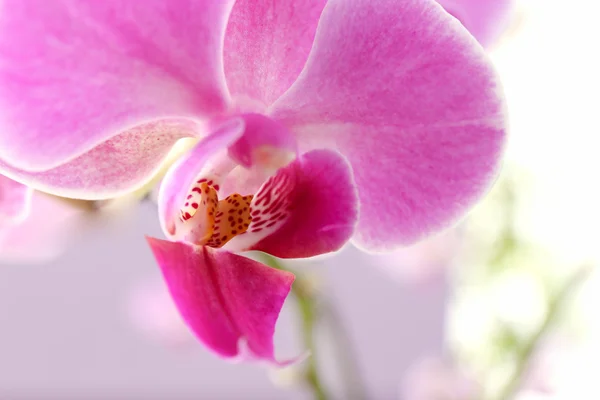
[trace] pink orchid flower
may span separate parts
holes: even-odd
[[[421,360],[410,368],[400,386],[401,398],[409,400],[473,400],[481,398],[482,388],[473,375],[451,361],[435,357],[429,357]]]
[[[485,47],[493,45],[507,28],[514,10],[515,0],[437,0],[447,11],[459,20],[480,43]]]
[[[0,174],[0,228],[20,223],[26,218],[29,212],[32,194],[33,190],[28,187],[6,177]]]
[[[128,318],[134,328],[138,330],[147,337],[169,346],[186,348],[188,346],[196,343],[180,314],[169,293],[164,286],[164,284],[158,277],[155,279],[148,278],[137,283],[133,288],[127,299],[127,310]]]
[[[0,175],[0,264],[28,264],[45,262],[60,255],[73,232],[80,233],[87,220],[81,211],[55,198],[36,192],[31,189],[4,176]]]
[[[49,192],[86,199],[110,198],[141,186],[156,170],[177,139],[190,136],[202,138],[196,147],[175,163],[162,181],[158,202],[160,221],[167,240],[148,238],[179,311],[196,336],[217,355],[234,359],[243,356],[274,362],[273,335],[277,317],[294,279],[291,273],[277,270],[235,253],[255,249],[283,258],[309,257],[338,250],[350,239],[366,250],[385,250],[412,243],[457,221],[487,191],[498,171],[505,135],[504,101],[494,72],[477,42],[433,0],[321,0],[239,1],[229,0],[65,1],[5,0],[0,23],[0,172]]]

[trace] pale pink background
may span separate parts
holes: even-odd
[[[142,334],[131,322],[127,303],[135,286],[158,272],[142,234],[161,235],[155,208],[150,204],[142,204],[132,224],[119,227],[109,224],[81,235],[61,258],[43,266],[0,266],[0,400],[39,399],[310,399],[307,393],[297,389],[282,389],[274,386],[263,368],[251,365],[233,365],[218,359],[199,346],[172,348]],[[379,269],[355,250],[349,248],[338,257],[317,262],[326,278],[332,285],[331,298],[339,307],[354,343],[370,399],[399,399],[398,388],[404,373],[413,360],[441,352],[446,287],[442,279],[435,279],[416,286],[394,280],[388,272]],[[280,356],[294,355],[300,349],[293,309],[288,301],[277,328],[276,342]],[[326,379],[335,379],[337,373],[330,359],[322,361]]]

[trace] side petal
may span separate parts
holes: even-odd
[[[32,189],[0,174],[0,227],[9,224],[19,223],[26,218],[30,208],[30,202],[32,194]]]
[[[158,122],[148,123],[126,131],[95,147],[91,150],[62,165],[43,172],[28,172],[14,168],[0,159],[0,171],[8,176],[40,191],[64,197],[94,200],[113,198],[130,192],[142,186],[157,173],[172,148],[178,139],[198,135],[198,127],[196,123],[184,120],[163,120]]]
[[[183,318],[194,333],[208,348],[221,357],[236,358],[240,356],[240,342],[245,345],[252,358],[275,363],[273,338],[276,321],[294,280],[293,274],[268,267],[256,261],[221,250],[216,250],[206,247],[193,247],[181,242],[171,242],[149,237],[148,241],[161,269],[172,297]]]
[[[64,201],[51,197],[39,192],[34,192],[31,196],[30,207],[27,217],[19,223],[7,225],[0,225],[0,263],[7,264],[32,264],[45,263],[61,255],[72,243],[74,238],[78,238],[90,228],[90,214],[68,204]]]
[[[380,267],[396,279],[405,282],[420,284],[442,276],[455,266],[460,265],[461,256],[464,251],[464,235],[461,229],[454,228],[431,236],[411,246],[402,248],[389,253],[374,254],[362,253],[364,257],[372,264]]]
[[[479,42],[482,46],[487,47],[495,43],[503,32],[508,26],[515,7],[515,0],[437,0],[446,10],[460,21]]]
[[[297,134],[301,151],[328,146],[338,149],[351,163],[360,195],[361,211],[355,242],[362,247],[372,250],[386,250],[413,243],[431,233],[452,225],[488,190],[498,171],[505,138],[505,114],[503,97],[494,72],[482,49],[461,25],[432,0],[383,1],[359,0],[330,0],[323,12],[314,45],[305,68],[296,82],[272,107],[270,114]]]
[[[235,4],[231,12],[225,37],[224,54],[224,66],[228,87],[236,104],[246,110],[261,112],[291,86],[303,68],[312,45],[320,15],[327,0],[305,0],[301,1],[291,0],[263,1],[239,0]]]
[[[299,258],[310,257],[339,250],[353,235],[358,216],[358,197],[350,166],[341,154],[328,150],[316,150],[303,155],[286,167],[279,170],[276,175],[264,184],[254,198],[250,208],[253,219],[247,232],[233,239],[230,245],[245,250],[259,250],[281,258]]]
[[[69,1],[7,0],[2,2],[0,13],[0,139],[0,159],[16,168],[36,172],[50,169],[73,159],[119,133],[141,124],[164,118],[180,117],[201,118],[219,112],[226,107],[228,96],[223,72],[222,51],[225,27],[234,0],[153,0],[141,1],[105,0],[101,1],[89,0]]]

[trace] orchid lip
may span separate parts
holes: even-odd
[[[194,184],[187,197],[184,205],[181,209],[178,223],[184,233],[184,240],[189,241],[193,244],[217,248],[221,247],[234,237],[246,232],[252,220],[250,208],[250,203],[253,197],[252,195],[244,196],[235,193],[219,201],[218,196],[218,184],[213,185],[213,181],[205,178],[199,180]]]
[[[277,171],[289,163],[282,164],[290,159],[290,152],[270,146],[262,146],[257,149],[260,157],[252,168],[253,172],[270,176],[255,194],[223,193],[221,182],[226,181],[231,171],[232,163],[219,161],[203,171],[192,183],[185,196],[174,225],[174,239],[183,241],[193,245],[220,248],[228,244],[228,249],[245,247],[250,243],[258,240],[278,229],[289,216],[291,202],[290,198],[294,188],[295,182],[287,176],[278,176]],[[234,241],[233,246],[229,243],[232,239],[249,233],[253,234],[248,239]],[[227,171],[214,169],[214,165],[227,166]],[[219,199],[220,195],[225,198]]]

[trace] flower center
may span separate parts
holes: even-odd
[[[250,206],[253,195],[242,196],[238,193],[234,193],[219,201],[218,196],[219,185],[213,185],[213,180],[199,179],[192,187],[180,212],[179,222],[192,228],[187,230],[186,240],[198,245],[203,245],[217,248],[221,247],[236,236],[246,232],[252,221]]]

